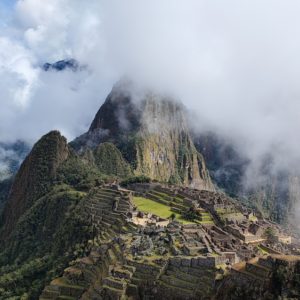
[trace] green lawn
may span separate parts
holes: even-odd
[[[140,211],[144,212],[148,212],[156,215],[163,218],[169,218],[172,213],[176,214],[176,219],[183,224],[190,224],[195,222],[193,222],[182,219],[181,215],[177,213],[175,213],[171,211],[171,207],[143,197],[133,197],[133,201],[134,203]]]
[[[260,252],[264,255],[268,255],[270,253],[268,252],[258,245],[257,247]]]

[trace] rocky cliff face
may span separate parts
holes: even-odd
[[[300,177],[294,174],[284,172],[284,173],[268,176],[266,181],[255,189],[248,192],[249,200],[257,206],[264,216],[270,218],[276,222],[289,224],[294,227],[295,225],[299,226],[300,200]]]
[[[193,140],[196,148],[203,156],[212,178],[219,188],[224,189],[230,196],[238,196],[243,190],[243,183],[245,172],[249,164],[248,160],[240,154],[238,150],[234,148],[234,146],[212,132],[206,132],[201,134],[197,133],[193,133]]]
[[[139,174],[143,174],[159,181],[170,181],[174,183],[183,183],[184,185],[202,189],[213,189],[213,187],[202,156],[197,151],[191,139],[185,118],[184,108],[179,104],[173,101],[167,99],[163,99],[151,94],[146,96],[143,104],[143,109],[140,121],[141,126],[137,134],[138,139],[137,148],[137,160],[135,173]]]
[[[106,142],[110,142],[116,145],[121,152],[125,160],[129,162],[135,175],[144,175],[156,180],[181,184],[195,188],[213,190],[214,188],[207,170],[202,156],[196,149],[190,135],[185,116],[185,111],[182,105],[172,100],[150,93],[143,93],[134,98],[129,91],[128,85],[117,84],[114,88],[96,115],[88,132],[75,140],[72,145],[79,153],[83,153],[90,149],[94,149],[101,143]]]
[[[53,131],[42,137],[34,146],[30,154],[26,158],[22,164],[19,171],[16,176],[9,196],[3,214],[1,238],[4,238],[8,236],[16,224],[21,215],[29,208],[30,208],[36,199],[37,199],[47,192],[50,185],[56,174],[56,172],[61,163],[66,160],[69,155],[69,151],[66,139],[60,135],[58,131]]]

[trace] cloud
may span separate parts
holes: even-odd
[[[4,144],[0,143],[0,181],[9,177],[16,172],[16,171],[28,152],[28,147],[25,143],[18,141],[13,144]]]
[[[113,84],[124,74],[143,84],[181,99],[195,116],[192,123],[199,131],[212,130],[229,140],[252,161],[252,167],[259,170],[261,162],[267,153],[272,153],[275,168],[290,167],[299,170],[300,91],[298,80],[300,76],[300,38],[299,1],[291,0],[288,4],[278,0],[250,1],[158,0],[149,1],[133,0],[124,1],[70,0],[18,0],[8,25],[0,28],[0,85],[1,89],[0,140],[22,138],[32,141],[51,129],[59,129],[70,139],[84,132]],[[89,67],[82,72],[43,73],[39,66],[45,62],[53,62],[65,58],[74,58]]]
[[[26,0],[17,2],[11,18],[10,26],[0,27],[0,86],[1,90],[0,141],[12,141],[16,139],[24,139],[32,143],[46,132],[52,129],[59,129],[70,139],[86,130],[93,116],[111,87],[112,81],[108,66],[104,71],[101,67],[105,66],[101,58],[101,38],[99,26],[100,22],[97,6],[97,1],[89,1],[88,5],[83,5],[82,1],[49,1]],[[91,65],[90,69],[76,73],[69,71],[59,72],[43,72],[41,66],[46,62],[53,62],[66,58],[76,58],[83,64]]]

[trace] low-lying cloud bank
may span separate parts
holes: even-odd
[[[193,126],[199,131],[210,130],[216,132],[231,142],[252,161],[252,168],[257,169],[268,152],[272,154],[274,169],[288,168],[299,172],[300,166],[299,138],[300,124],[300,62],[298,58],[300,51],[300,20],[298,16],[300,4],[297,0],[286,2],[274,0],[222,1],[177,0],[153,1],[130,0],[126,1],[72,0],[18,0],[0,24],[0,81],[1,99],[0,122],[0,141],[12,141],[20,138],[32,142],[50,129],[59,129],[70,139],[84,132],[114,83],[125,74],[143,84],[181,99],[194,116]],[[39,67],[46,62],[53,62],[65,58],[72,58],[89,67],[81,71],[45,72]]]

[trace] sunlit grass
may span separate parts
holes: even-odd
[[[171,212],[171,207],[143,197],[133,197],[133,201],[134,203],[140,211],[154,214],[162,218],[168,218],[172,215],[170,214],[175,214],[176,218],[180,223],[185,224],[191,224],[195,223],[195,222],[184,220],[181,215],[172,211]]]

